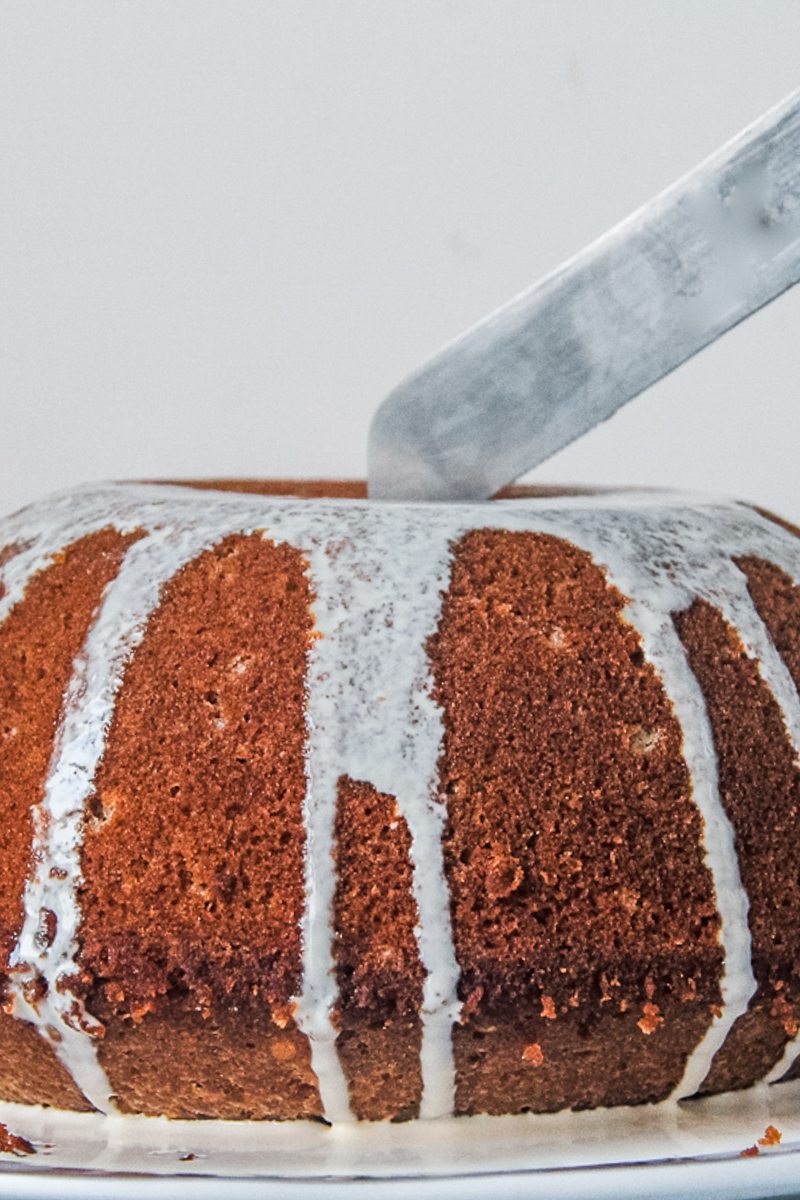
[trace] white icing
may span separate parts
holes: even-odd
[[[780,1082],[787,1073],[796,1063],[800,1057],[800,1028],[795,1036],[789,1039],[781,1055],[773,1067],[764,1077],[764,1083],[771,1084]]]
[[[721,985],[723,1003],[721,1016],[715,1018],[687,1061],[683,1076],[670,1098],[677,1100],[693,1095],[705,1078],[712,1060],[736,1019],[745,1012],[757,985],[751,969],[751,940],[747,921],[748,901],[742,883],[735,849],[733,828],[718,794],[716,755],[705,703],[670,615],[687,607],[702,585],[697,575],[691,571],[692,552],[701,548],[693,544],[695,531],[682,526],[677,538],[665,524],[634,520],[629,536],[632,543],[623,554],[626,532],[615,518],[588,534],[585,529],[562,528],[558,533],[584,549],[604,568],[608,579],[628,600],[623,616],[638,633],[645,656],[661,679],[683,733],[683,753],[691,781],[693,798],[703,819],[705,859],[713,879],[721,922],[720,935],[725,955],[725,970]],[[676,556],[681,556],[680,571],[676,571]]]
[[[24,1160],[1,1154],[0,1178],[15,1197],[66,1196],[71,1185],[74,1196],[131,1197],[143,1195],[148,1184],[141,1175],[184,1176],[170,1185],[149,1180],[151,1194],[176,1200],[189,1194],[197,1200],[308,1200],[368,1196],[373,1200],[412,1196],[420,1200],[480,1200],[484,1197],[620,1197],[735,1197],[795,1195],[800,1143],[800,1081],[769,1088],[762,1085],[681,1105],[640,1106],[496,1117],[480,1116],[400,1123],[370,1122],[328,1128],[312,1121],[188,1121],[153,1117],[66,1112],[25,1105],[0,1104],[0,1121],[35,1145],[39,1153]],[[739,1156],[772,1123],[782,1132],[782,1141],[744,1164]],[[565,1169],[625,1164],[609,1183],[609,1171],[575,1174],[564,1187]],[[67,1175],[76,1171],[132,1173],[134,1180]],[[709,1168],[700,1182],[692,1175],[692,1160]],[[780,1180],[757,1172],[783,1165]],[[657,1162],[651,1175],[633,1165]],[[500,1179],[498,1173],[529,1172],[523,1177]],[[236,1177],[251,1176],[250,1186],[236,1187]],[[35,1177],[25,1181],[22,1173],[31,1170]],[[47,1181],[42,1172],[59,1172]]]
[[[329,1017],[335,994],[329,910],[335,885],[330,869],[337,782],[344,774],[394,796],[410,831],[414,894],[419,914],[418,941],[420,957],[427,974],[424,986],[422,1060],[425,1085],[420,1115],[436,1117],[453,1111],[453,1067],[449,1030],[459,1011],[456,993],[459,972],[452,945],[448,892],[444,875],[441,845],[445,806],[435,796],[442,727],[440,712],[431,699],[426,643],[435,630],[449,564],[448,537],[420,511],[407,514],[398,538],[396,513],[379,507],[366,521],[362,511],[350,510],[336,518],[338,533],[332,543],[330,526],[309,556],[311,580],[318,597],[314,607],[317,627],[322,634],[312,651],[308,690],[309,849],[306,876],[309,899],[304,926],[304,985],[297,1012],[299,1025],[311,1038],[326,1114],[333,1121],[347,1118],[349,1111]],[[270,534],[285,533],[285,522],[270,522]]]
[[[735,627],[744,646],[751,658],[755,660],[762,678],[779,706],[784,724],[795,753],[795,764],[800,766],[800,698],[788,668],[776,650],[767,630],[755,609],[747,589],[744,575],[734,566],[733,570],[738,576],[739,587],[732,586],[722,606],[728,620]],[[794,1064],[800,1054],[800,1029],[794,1037],[789,1039],[780,1057],[764,1078],[767,1083],[778,1082]],[[791,572],[793,581],[797,585],[797,579]]]
[[[683,1076],[673,1094],[677,1100],[695,1094],[705,1078],[714,1055],[723,1043],[734,1021],[745,1011],[756,986],[751,967],[751,943],[747,919],[748,901],[742,886],[732,827],[719,801],[716,755],[704,699],[670,618],[662,615],[657,619],[657,627],[651,629],[652,616],[642,604],[630,604],[628,610],[641,637],[644,651],[663,683],[683,732],[683,753],[692,783],[692,796],[703,818],[706,862],[714,880],[717,907],[721,920],[720,934],[725,953],[725,972],[722,982],[722,1016],[715,1018],[687,1061]]]
[[[794,751],[795,766],[800,766],[800,699],[788,668],[776,649],[767,629],[756,609],[747,587],[746,576],[735,564],[731,564],[730,579],[725,592],[716,602],[726,620],[734,627],[744,648],[755,663],[762,678],[778,705],[787,734]]]
[[[26,919],[16,952],[18,1015],[30,1017],[20,986],[35,968],[48,981],[48,1000],[33,1017],[41,1027],[74,1019],[73,997],[54,986],[75,964],[82,807],[100,759],[121,673],[165,582],[192,556],[232,533],[255,532],[297,547],[305,553],[319,632],[310,656],[308,690],[306,911],[303,920],[303,983],[297,1006],[297,1021],[308,1036],[327,1118],[339,1122],[350,1118],[346,1085],[335,1048],[335,986],[331,915],[334,890],[333,829],[338,778],[347,774],[394,796],[410,830],[420,956],[425,969],[422,1116],[451,1112],[454,1082],[450,1027],[458,1014],[455,959],[441,845],[444,808],[435,791],[443,722],[431,695],[425,642],[435,628],[449,575],[449,545],[472,527],[551,533],[588,551],[629,600],[623,616],[634,625],[683,725],[685,757],[705,829],[706,858],[714,879],[725,953],[724,1012],[692,1055],[675,1098],[695,1091],[730,1026],[745,1009],[753,989],[746,901],[733,848],[733,834],[716,787],[716,764],[705,707],[669,615],[702,595],[735,623],[781,706],[793,738],[800,727],[785,672],[730,562],[731,555],[758,554],[800,577],[800,543],[778,526],[735,502],[649,493],[531,499],[470,505],[383,504],[250,496],[150,485],[91,486],[41,503],[0,524],[0,543],[31,542],[2,569],[7,592],[0,604],[0,619],[23,593],[26,582],[55,550],[109,523],[121,529],[143,528],[149,536],[130,547],[118,578],[110,585],[73,680],[36,829],[36,868],[26,891]],[[94,1044],[87,1028],[67,1031],[58,1051],[90,1098],[107,1108],[108,1086],[97,1072]],[[58,913],[57,939],[44,951],[35,940],[43,907]],[[57,860],[69,875],[57,889],[48,873]]]
[[[80,880],[80,851],[86,800],[91,796],[125,663],[141,639],[148,616],[158,602],[162,580],[203,548],[203,540],[192,531],[158,530],[129,548],[116,579],[110,584],[73,673],[41,803],[34,810],[34,869],[25,889],[25,919],[11,959],[11,991],[15,1015],[32,1022],[53,1042],[56,1052],[85,1096],[100,1112],[113,1108],[110,1085],[97,1059],[96,1042],[99,1026],[63,983],[77,972],[79,909],[76,893]],[[27,998],[28,989],[38,973],[47,981],[47,994],[34,1006]],[[55,915],[55,936],[42,942],[43,913]]]

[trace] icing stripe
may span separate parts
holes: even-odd
[[[737,1019],[745,1012],[757,986],[751,963],[751,939],[747,917],[749,902],[741,880],[733,826],[726,813],[719,793],[716,753],[705,701],[671,618],[700,587],[699,579],[681,580],[690,590],[680,596],[671,580],[665,583],[659,568],[659,557],[665,549],[659,540],[636,547],[647,554],[642,560],[635,554],[625,561],[617,554],[566,531],[564,535],[590,552],[595,560],[604,565],[608,580],[628,599],[622,615],[638,633],[645,656],[660,679],[683,732],[683,754],[690,777],[693,798],[702,818],[705,861],[713,879],[717,908],[721,918],[720,939],[724,952],[724,972],[720,983],[723,1001],[721,1015],[713,1018],[708,1030],[689,1056],[683,1075],[669,1099],[677,1101],[695,1094],[707,1074],[714,1056]],[[635,574],[637,569],[647,575],[645,588]]]
[[[655,583],[661,567],[668,574],[673,595],[666,597],[668,611],[677,611],[677,580],[687,591],[686,602],[696,595],[714,605],[736,630],[780,710],[797,758],[800,762],[800,701],[793,681],[749,595],[744,574],[733,561],[739,545],[748,544],[752,553],[776,562],[796,581],[800,559],[800,545],[794,537],[774,538],[774,524],[753,513],[755,529],[735,529],[736,537],[721,538],[712,545],[697,538],[696,528],[687,544],[678,546],[662,532],[653,539],[653,550],[662,556],[662,564],[649,552],[650,584]],[[737,1019],[746,1012],[757,985],[752,968],[747,900],[735,851],[733,827],[717,796],[714,804],[720,823],[713,817],[711,825],[701,797],[712,790],[707,779],[697,791],[698,767],[702,778],[702,759],[704,752],[715,762],[713,739],[702,694],[690,671],[678,639],[672,667],[682,658],[699,700],[699,708],[682,711],[676,702],[681,693],[672,683],[664,661],[658,669],[678,713],[685,740],[685,752],[698,802],[706,821],[706,852],[714,877],[722,923],[721,938],[726,952],[726,970],[722,983],[724,1002],[722,1018],[715,1021],[688,1060],[684,1076],[672,1098],[680,1099],[693,1094],[706,1076],[714,1056]],[[800,1033],[788,1043],[783,1056],[763,1078],[770,1083],[781,1079],[800,1057]],[[645,639],[645,653],[657,666],[657,660]],[[600,562],[606,556],[595,545],[592,552]],[[638,589],[624,587],[616,580],[621,591],[636,595]],[[577,543],[574,532],[565,535]],[[689,748],[699,734],[699,744]],[[641,622],[634,622],[642,634]]]
[[[737,1019],[746,1011],[757,986],[751,963],[751,941],[748,919],[749,901],[742,882],[735,846],[734,830],[721,801],[718,784],[716,754],[704,697],[669,616],[669,627],[664,629],[665,642],[673,640],[672,653],[661,654],[645,641],[645,651],[662,679],[683,730],[683,753],[691,777],[693,798],[703,818],[705,859],[714,881],[717,907],[721,920],[720,938],[725,952],[724,974],[721,981],[722,1015],[715,1018],[687,1061],[682,1078],[672,1095],[677,1100],[694,1095],[707,1075],[712,1061]]]
[[[734,562],[730,561],[729,575],[725,587],[712,593],[709,589],[704,598],[718,607],[724,619],[736,632],[747,654],[755,664],[761,677],[778,706],[787,735],[793,748],[796,765],[800,766],[800,700],[791,674],[776,649],[767,629],[750,596],[745,575]],[[763,1078],[768,1082],[776,1082],[792,1066],[800,1051],[800,1034],[788,1042],[783,1054],[775,1065]]]
[[[738,587],[732,601],[726,598],[726,617],[735,627],[746,650],[756,660],[759,671],[780,709],[784,724],[795,754],[795,762],[800,767],[800,699],[793,679],[783,659],[776,649],[765,624],[752,600],[744,573],[734,565]],[[763,1078],[766,1083],[779,1082],[800,1057],[800,1031],[787,1042],[781,1057]]]
[[[800,1057],[800,1029],[797,1034],[787,1042],[782,1054],[771,1070],[763,1078],[764,1082],[770,1084],[781,1082],[783,1078],[795,1065]]]
[[[90,1103],[104,1113],[113,1110],[110,1087],[96,1055],[98,1024],[68,990],[60,990],[59,981],[77,973],[77,937],[80,915],[75,893],[80,881],[80,852],[85,801],[91,795],[125,662],[142,637],[146,620],[158,601],[162,583],[199,550],[197,534],[160,531],[137,542],[127,551],[118,575],[108,589],[71,679],[42,801],[34,811],[33,873],[25,889],[25,918],[16,947],[12,953],[10,990],[14,1014],[34,1024],[53,1044],[60,1059]],[[26,987],[38,974],[47,982],[47,994],[34,1008],[26,997]],[[46,911],[56,915],[55,936],[43,945],[39,934]]]
[[[304,982],[296,1013],[299,1026],[311,1037],[313,1065],[319,1079],[326,1117],[334,1122],[351,1118],[346,1085],[335,1049],[336,1030],[331,1013],[335,998],[331,916],[334,882],[331,868],[336,792],[339,776],[346,775],[394,796],[410,831],[414,894],[419,914],[417,940],[425,977],[422,1016],[422,1117],[440,1116],[453,1111],[454,1078],[450,1029],[459,1012],[456,990],[459,975],[450,932],[449,894],[444,876],[441,845],[444,809],[434,796],[442,732],[441,715],[432,698],[425,644],[435,629],[449,567],[449,538],[420,515],[408,515],[401,544],[391,534],[397,518],[388,509],[367,521],[344,522],[333,553],[328,538],[309,552],[310,572],[316,594],[315,617],[320,637],[311,653],[309,692],[307,913],[304,922]]]
[[[760,674],[779,707],[788,736],[794,751],[796,764],[800,767],[800,698],[790,672],[775,646],[764,622],[754,604],[749,592],[745,575],[735,564],[731,562],[731,584],[725,595],[717,598],[716,602],[728,623],[733,626],[749,656],[755,660]]]

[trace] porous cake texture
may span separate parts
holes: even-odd
[[[77,489],[38,504],[0,523],[0,1099],[74,1110],[239,1120],[394,1120],[664,1103],[798,1076],[800,1017],[800,543],[793,529],[744,504],[668,493],[511,492],[487,505],[370,504],[360,484],[222,482],[218,484],[113,484]]]
[[[652,666],[644,661],[638,637],[620,617],[625,601],[587,554],[551,535],[476,530],[456,545],[452,578],[432,654],[436,693],[445,713],[441,784],[451,816],[445,854],[454,907],[459,916],[454,931],[466,1008],[454,1033],[457,1112],[506,1112],[509,1105],[541,1111],[663,1099],[680,1083],[688,1055],[712,1021],[712,1005],[719,1005],[722,959],[713,880],[702,853],[702,825],[681,751],[681,729]]]

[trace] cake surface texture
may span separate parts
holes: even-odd
[[[0,522],[0,1099],[76,1111],[238,1120],[393,1120],[660,1104],[794,1078],[800,1073],[800,544],[794,528],[740,502],[668,493],[512,489],[487,504],[371,504],[359,483],[95,484],[57,495]]]

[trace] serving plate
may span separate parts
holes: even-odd
[[[0,1197],[194,1197],[219,1196],[222,1179],[226,1198],[335,1196],[339,1200],[351,1197],[507,1198],[516,1197],[556,1198],[670,1196],[758,1197],[800,1194],[800,1084],[799,1080],[696,1101],[579,1113],[461,1118],[393,1125],[346,1125],[330,1128],[318,1123],[170,1121],[160,1118],[98,1116],[0,1104],[0,1121],[33,1144],[37,1153],[21,1158],[0,1154]],[[770,1126],[780,1134],[780,1142],[765,1134]]]

